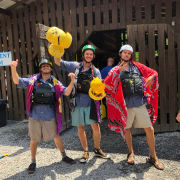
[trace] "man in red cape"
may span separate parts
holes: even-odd
[[[133,52],[133,48],[129,45],[125,45],[121,47],[119,53],[120,59],[120,63],[110,71],[108,75],[105,80],[106,87],[105,91],[106,91],[108,123],[110,130],[121,133],[122,136],[126,141],[129,151],[127,158],[127,163],[133,165],[134,165],[134,153],[132,143],[131,129],[132,125],[136,128],[144,128],[146,133],[146,137],[150,152],[150,157],[148,158],[148,162],[154,165],[157,169],[164,170],[163,165],[159,161],[156,155],[155,149],[154,130],[152,126],[155,122],[157,118],[158,114],[158,74],[155,70],[151,69],[144,65],[135,61],[130,60]]]

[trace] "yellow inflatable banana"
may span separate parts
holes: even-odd
[[[106,94],[105,93],[104,88],[105,90],[105,86],[102,82],[98,77],[97,77],[93,79],[90,84],[89,95],[92,99],[96,100],[100,100],[104,98]]]
[[[71,34],[67,32],[66,34],[63,30],[62,30],[56,27],[52,27],[47,31],[46,35],[46,39],[51,43],[53,43],[49,46],[48,50],[51,55],[55,57],[62,57],[64,53],[64,49],[69,48],[72,42],[72,38]]]

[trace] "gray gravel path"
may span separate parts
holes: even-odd
[[[165,171],[159,171],[146,162],[149,152],[145,136],[133,136],[133,143],[136,161],[136,165],[132,166],[128,165],[125,160],[127,155],[128,149],[120,134],[110,131],[107,126],[107,120],[104,120],[101,124],[101,132],[102,136],[101,143],[101,147],[103,151],[111,155],[111,159],[104,159],[93,157],[93,145],[92,132],[90,127],[86,127],[87,136],[90,154],[90,158],[87,164],[80,164],[79,159],[83,153],[77,132],[77,128],[73,127],[61,133],[61,137],[64,143],[66,149],[67,155],[76,159],[76,164],[72,165],[69,165],[61,161],[61,153],[57,150],[53,141],[46,143],[42,142],[38,144],[38,148],[36,160],[37,162],[37,168],[35,173],[30,175],[27,172],[27,168],[30,163],[30,153],[29,144],[30,140],[27,134],[28,130],[27,123],[12,121],[8,121],[8,125],[0,128],[0,156],[8,152],[9,156],[0,159],[0,179],[14,180],[39,180],[43,179],[48,180],[69,180],[73,179],[78,180],[103,180],[107,179],[134,180],[138,180],[145,179],[150,180],[154,179],[159,180],[176,180],[180,179],[180,132],[164,133],[155,135],[157,155],[165,167]]]

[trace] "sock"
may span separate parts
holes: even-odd
[[[31,163],[36,163],[36,159],[31,159]]]
[[[65,151],[60,153],[62,154],[62,158],[66,157],[66,155]]]

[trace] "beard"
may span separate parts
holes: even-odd
[[[128,62],[129,62],[131,58],[130,58],[127,60],[126,60],[122,58],[121,57],[121,61]]]
[[[128,60],[120,59],[125,62],[131,61],[129,60],[131,59]]]

